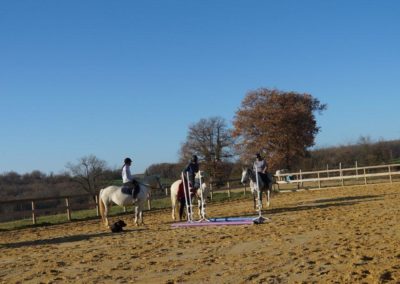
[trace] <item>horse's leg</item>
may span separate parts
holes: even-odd
[[[199,199],[198,197],[197,201],[198,205],[198,215],[199,219],[202,219],[201,211],[202,207],[202,203],[201,198]]]
[[[145,205],[144,204],[140,204],[138,209],[139,211],[139,218],[140,222],[139,223],[140,225],[144,225],[143,213],[143,209]]]
[[[135,226],[138,226],[138,206],[136,206],[138,205],[134,206],[134,222]]]
[[[180,204],[179,209],[179,220],[182,221],[183,219],[183,215],[186,204],[184,199],[182,197],[179,201]]]
[[[172,218],[175,222],[176,217],[175,219],[176,202],[177,200],[173,198],[171,199],[172,207]]]
[[[272,191],[268,189],[266,193],[267,197],[267,207],[271,206],[270,205],[271,192]]]
[[[203,200],[204,199],[202,210],[201,208],[202,212],[203,210],[204,216],[201,217],[207,218],[206,217],[206,198],[205,200],[203,196]]]
[[[104,202],[105,207],[104,210],[104,218],[105,226],[108,227],[109,227],[108,214],[109,208],[112,206],[106,202]]]

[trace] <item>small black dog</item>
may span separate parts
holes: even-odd
[[[117,232],[121,232],[123,231],[123,227],[127,226],[126,225],[125,221],[119,220],[118,221],[111,225],[110,228],[113,233]]]

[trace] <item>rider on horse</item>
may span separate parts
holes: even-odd
[[[186,204],[184,189],[186,186],[186,193],[190,192],[190,197],[187,194],[188,198],[193,198],[195,194],[197,188],[199,188],[199,185],[195,183],[195,178],[196,174],[199,170],[198,157],[195,155],[193,155],[189,163],[185,168],[183,171],[183,175],[184,177],[183,182],[180,187],[177,198],[180,203],[180,209],[179,214],[181,221],[183,216],[183,211]],[[189,178],[189,181],[187,181],[187,174]],[[185,183],[185,186],[183,186],[183,183]]]
[[[124,164],[122,168],[122,176],[123,184],[124,188],[126,188],[132,191],[132,195],[133,199],[136,199],[137,195],[138,194],[140,190],[140,186],[138,182],[135,180],[131,174],[130,167],[132,163],[132,161],[129,157],[124,159]]]
[[[267,171],[268,167],[267,163],[265,159],[261,157],[260,153],[257,153],[256,155],[256,159],[254,163],[254,166],[259,174],[264,184],[268,185],[270,182]]]
[[[190,162],[186,167],[184,170],[185,176],[186,179],[186,173],[188,173],[189,179],[189,185],[188,185],[192,192],[195,188],[197,188],[199,187],[199,185],[195,183],[195,178],[196,174],[199,170],[199,168],[198,159],[196,155],[193,155]]]

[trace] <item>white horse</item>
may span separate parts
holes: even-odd
[[[197,200],[198,208],[198,214],[199,218],[202,218],[201,213],[202,205],[201,200],[201,196],[203,196],[203,205],[205,208],[206,204],[206,200],[209,194],[209,189],[204,181],[197,190],[192,200],[195,199]],[[171,193],[172,216],[172,220],[176,220],[175,215],[175,211],[178,199],[178,194],[180,186],[181,188],[182,180],[180,179],[178,180],[177,180],[172,184],[170,189]],[[204,173],[203,171],[199,171],[196,175],[196,179],[199,180],[200,176],[203,178],[204,177]],[[180,221],[182,221],[182,218],[183,208],[180,208]]]
[[[122,186],[109,186],[100,190],[99,195],[99,207],[102,220],[106,226],[109,226],[108,215],[109,210],[112,204],[116,204],[120,206],[134,205],[134,222],[137,227],[140,224],[144,224],[143,219],[143,211],[145,207],[147,201],[150,197],[151,193],[150,189],[154,189],[160,184],[159,177],[150,177],[144,180],[145,184],[139,182],[140,190],[137,195],[136,200],[133,200],[133,196],[122,192]]]
[[[266,206],[269,207],[271,198],[272,188],[274,181],[273,177],[271,174],[267,173],[270,182],[267,184],[265,184],[261,177],[259,173],[257,173],[259,177],[256,177],[254,170],[250,168],[243,168],[241,180],[241,183],[244,184],[248,181],[250,181],[250,185],[251,191],[253,195],[254,209],[256,209],[256,202],[258,198],[257,183],[257,179],[259,180],[258,181],[260,193],[261,209],[262,207],[262,193],[264,192],[266,196]]]
[[[149,176],[144,176],[142,180],[142,183],[148,187],[150,189],[148,195],[149,193],[149,199],[151,199],[151,196],[153,192],[153,190],[161,190],[163,189],[162,185],[160,181],[160,177],[157,175],[151,175]]]

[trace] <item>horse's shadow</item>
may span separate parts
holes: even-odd
[[[347,206],[351,206],[359,203],[372,201],[383,200],[383,195],[366,195],[362,196],[341,197],[329,199],[320,199],[312,201],[308,204],[302,205],[304,204],[299,204],[289,207],[273,208],[269,209],[263,208],[263,213],[268,214],[276,214],[292,212],[297,212],[315,209],[321,209],[338,207]],[[246,214],[245,217],[254,216],[254,214]]]
[[[318,199],[314,201],[311,202],[314,203],[320,203],[339,202],[344,202],[351,201],[362,202],[363,200],[367,200],[368,202],[368,199],[372,201],[373,200],[382,199],[383,195],[364,195],[362,196],[351,196],[334,198],[324,199]]]
[[[270,211],[272,214],[288,212],[294,212],[315,209],[321,209],[338,207],[351,206],[364,202],[375,201],[383,199],[382,195],[366,195],[362,196],[357,196],[341,197],[329,199],[321,199],[312,201],[308,204],[302,205],[298,205],[294,207],[280,208],[273,209]]]
[[[110,236],[116,236],[120,234],[149,230],[144,228],[139,229],[130,229],[117,233],[108,232],[104,232],[88,234],[83,234],[67,236],[53,238],[45,239],[34,240],[11,243],[0,244],[0,248],[17,248],[29,246],[53,245],[65,243],[69,243],[83,241],[98,238]]]

